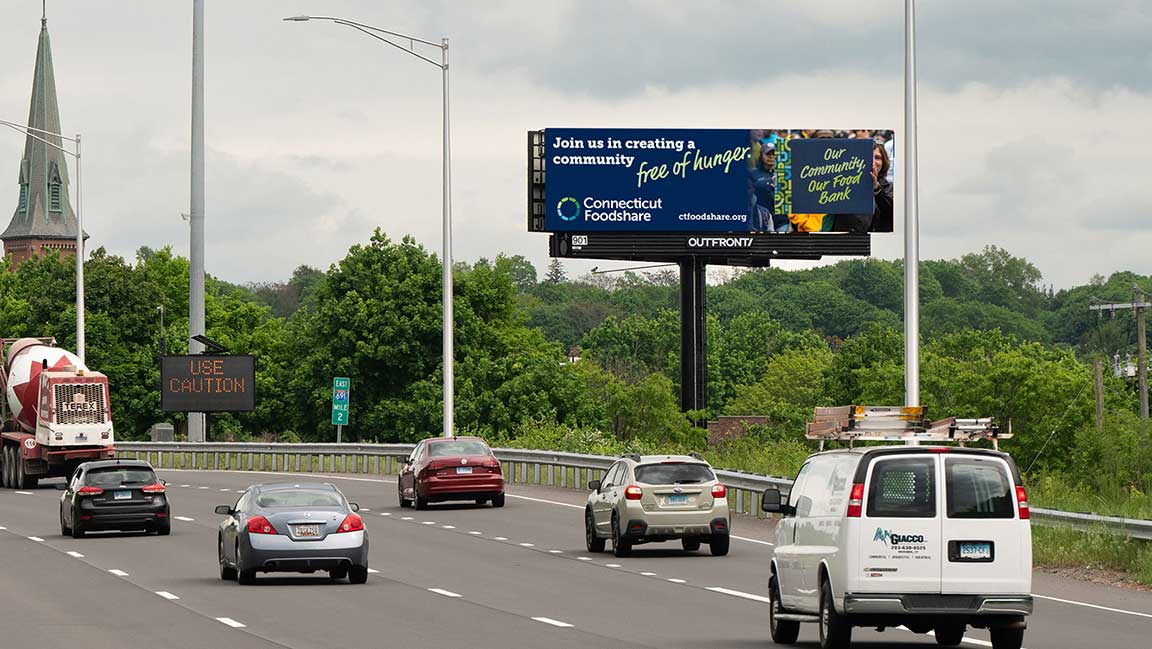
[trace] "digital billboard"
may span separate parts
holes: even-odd
[[[530,194],[530,204],[537,203],[539,229],[550,232],[743,233],[892,232],[892,164],[893,130],[871,129],[622,129],[548,128],[543,133],[542,160],[529,162],[530,185],[540,187],[542,196]]]
[[[161,357],[161,410],[165,412],[234,412],[251,411],[255,409],[255,366],[254,357],[249,355],[175,355]]]

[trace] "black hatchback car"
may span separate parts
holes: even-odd
[[[87,462],[80,465],[63,488],[66,492],[61,496],[60,513],[61,534],[81,539],[87,531],[106,530],[142,530],[164,535],[170,534],[171,526],[169,504],[166,497],[165,483],[158,478],[150,464],[141,460],[115,459]]]

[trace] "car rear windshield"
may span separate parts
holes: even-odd
[[[262,508],[295,507],[343,507],[343,501],[339,494],[332,490],[314,489],[286,489],[263,492],[257,496],[257,505]]]
[[[147,485],[159,483],[156,474],[148,467],[109,467],[89,470],[86,474],[84,484],[89,486],[106,487],[116,487],[126,485]]]
[[[491,454],[488,448],[483,442],[475,441],[446,441],[433,443],[429,445],[429,457],[438,457],[472,456],[487,455]]]
[[[873,464],[871,484],[868,500],[868,517],[889,517],[930,518],[936,515],[935,467],[933,457],[920,458],[894,459],[877,461]]]
[[[696,463],[661,463],[640,465],[635,468],[636,482],[659,485],[670,484],[694,484],[710,482],[715,479],[713,472],[707,465]]]
[[[948,458],[945,465],[947,505],[947,514],[949,518],[1011,518],[1015,516],[1012,485],[1002,464],[994,460],[974,458]]]

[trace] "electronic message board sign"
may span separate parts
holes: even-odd
[[[530,160],[529,229],[552,232],[621,233],[737,233],[892,232],[892,197],[891,170],[892,130],[858,129],[842,131],[823,129],[627,129],[551,128],[544,131],[540,160]]]
[[[161,356],[161,409],[165,412],[242,412],[255,410],[255,367],[254,357],[249,355],[181,355],[183,356]]]

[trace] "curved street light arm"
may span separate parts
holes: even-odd
[[[78,154],[65,148],[29,132],[27,128],[16,124],[0,120],[0,124],[21,132],[28,137],[30,137],[44,144],[52,147],[70,156],[77,157]],[[76,140],[72,138],[64,138],[74,142]],[[40,130],[38,129],[30,129],[33,130]]]
[[[0,120],[0,124],[11,127],[12,128],[24,130],[28,135],[27,131],[37,132],[51,136],[58,137],[72,142],[76,142],[78,138],[72,138],[62,134],[31,127],[18,123],[11,122],[4,120]]]
[[[445,49],[443,44],[430,41],[400,33],[391,31],[365,24],[337,17],[325,16],[296,16],[283,19],[289,21],[326,20],[343,23],[396,37],[434,47],[441,49]]]
[[[362,27],[358,24],[347,21],[339,20],[333,20],[338,24],[346,25],[371,37],[397,48],[406,53],[410,54],[435,66],[442,69],[445,67],[441,64],[416,52],[412,49],[404,47],[388,39],[378,35]]]

